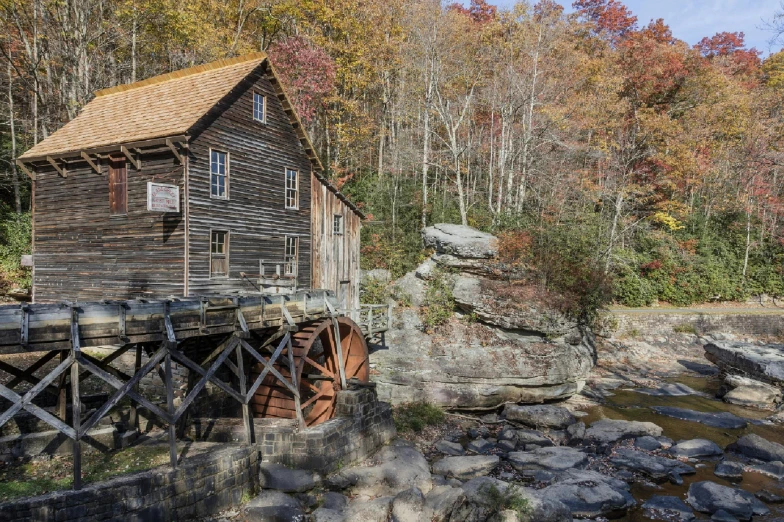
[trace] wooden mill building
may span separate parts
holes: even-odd
[[[331,289],[348,308],[358,308],[360,210],[323,177],[323,167],[266,54],[258,53],[191,68],[100,91],[76,118],[22,155],[16,162],[33,180],[33,301],[42,302],[245,294],[288,291],[293,287]]]

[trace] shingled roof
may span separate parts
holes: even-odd
[[[183,135],[187,133],[203,116],[255,69],[266,61],[268,69],[274,79],[273,84],[305,150],[311,160],[315,176],[355,212],[364,218],[363,213],[320,173],[323,168],[315,151],[266,54],[259,52],[235,58],[226,59],[161,75],[131,84],[122,85],[96,92],[94,99],[85,106],[79,115],[19,157],[20,162],[43,160],[48,156],[79,156],[81,152],[112,146]],[[183,102],[183,93],[188,93],[187,102]]]

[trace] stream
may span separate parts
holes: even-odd
[[[655,396],[627,389],[615,389],[612,396],[607,397],[604,404],[587,409],[588,415],[580,419],[587,425],[601,419],[612,419],[653,422],[663,428],[663,435],[674,440],[701,438],[712,440],[723,449],[743,434],[754,433],[770,441],[784,443],[784,426],[756,423],[772,413],[724,403],[714,397],[720,385],[718,376],[701,377],[681,375],[667,382],[684,384],[701,394],[678,396]],[[669,483],[659,484],[633,483],[631,492],[638,502],[636,507],[620,520],[635,522],[654,520],[645,516],[640,506],[653,495],[673,495],[685,500],[690,483],[708,480],[727,486],[733,485],[730,481],[717,477],[712,471],[721,458],[711,460],[702,459],[696,464],[697,474],[682,476],[684,483],[680,486]],[[649,408],[655,406],[670,406],[705,412],[729,412],[750,422],[744,429],[726,429],[710,427],[700,423],[678,419],[659,414]],[[764,489],[779,495],[784,495],[784,482],[753,472],[746,472],[738,485],[744,490],[754,493]],[[755,517],[754,521],[784,521],[784,504],[766,504],[772,513],[763,517]],[[711,520],[707,515],[696,513],[698,520]]]

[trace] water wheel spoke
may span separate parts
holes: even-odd
[[[313,391],[317,393],[321,393],[322,391],[320,387],[315,386],[305,379],[303,379],[302,383]]]
[[[303,357],[303,361],[312,366],[320,371],[325,375],[330,377],[334,379],[335,378],[335,374],[306,356]]]
[[[324,396],[328,396],[332,398],[328,392],[334,392],[331,386],[325,386],[323,389],[319,390],[319,392],[304,403],[301,406],[303,410],[305,409],[317,400]]]

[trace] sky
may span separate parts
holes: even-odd
[[[726,31],[730,32],[741,31],[745,33],[747,46],[754,47],[763,52],[763,56],[767,56],[771,50],[768,41],[773,34],[761,28],[766,20],[770,20],[775,12],[781,9],[784,0],[621,0],[637,16],[639,25],[646,25],[651,20],[661,18],[670,26],[674,36],[693,45],[706,36],[711,36],[719,32]],[[487,2],[502,7],[511,7],[516,0],[491,0]],[[570,11],[572,0],[557,0]],[[778,51],[782,46],[778,46],[771,51]]]

